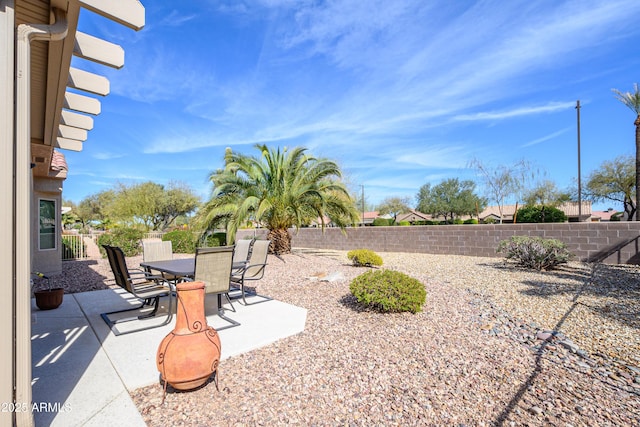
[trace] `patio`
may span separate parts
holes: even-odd
[[[243,326],[221,331],[222,356],[219,393],[209,385],[189,392],[168,393],[164,404],[155,366],[156,347],[171,327],[113,337],[97,314],[113,307],[120,297],[112,291],[100,290],[65,295],[64,306],[50,312],[33,311],[34,402],[58,403],[62,411],[35,413],[37,424],[70,425],[281,425],[295,423],[303,425],[505,425],[514,424],[637,425],[640,401],[637,319],[620,317],[625,312],[637,313],[638,278],[637,267],[602,267],[591,286],[588,266],[575,263],[556,272],[525,272],[503,266],[501,259],[381,252],[385,267],[406,272],[426,284],[427,301],[421,314],[382,314],[361,309],[349,295],[349,282],[365,270],[350,266],[344,252],[295,249],[294,253],[280,258],[269,256],[267,272],[257,287],[258,292],[277,300],[249,307],[237,306],[238,312],[229,314]],[[106,260],[80,262],[66,273],[76,281],[82,275],[84,289],[94,289],[95,282],[105,282]],[[547,343],[537,335],[550,328],[564,333],[579,349],[575,353],[555,339]],[[291,337],[280,339],[263,335],[283,327]],[[241,337],[260,342],[245,348]],[[340,279],[333,281],[318,280],[335,274]],[[293,323],[301,318],[305,325],[295,329]]]
[[[65,295],[63,304],[56,310],[40,311],[32,300],[32,341],[33,403],[43,406],[43,410],[34,412],[36,425],[85,426],[119,425],[125,419],[128,426],[146,425],[128,393],[134,389],[160,383],[155,360],[157,348],[162,338],[172,330],[175,324],[175,318],[169,325],[126,335],[115,336],[101,318],[100,313],[130,304],[126,293],[112,289]],[[261,304],[245,306],[234,302],[235,312],[227,312],[229,316],[240,322],[241,326],[220,331],[223,359],[241,354],[303,331],[308,310],[275,300]],[[208,323],[215,328],[223,326],[225,322],[217,316],[208,316]],[[207,297],[208,313],[216,302],[215,295]],[[145,325],[156,320],[144,320]]]

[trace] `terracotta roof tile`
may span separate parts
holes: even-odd
[[[50,169],[54,171],[68,171],[68,166],[65,158],[63,154],[55,150],[54,149],[52,156]]]

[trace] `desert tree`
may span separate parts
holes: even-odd
[[[445,221],[449,220],[453,221],[457,217],[465,215],[473,216],[477,212],[486,208],[486,199],[478,196],[475,193],[476,184],[470,180],[461,181],[457,178],[451,178],[443,181],[439,184],[432,187],[429,183],[425,184],[421,187],[417,196],[418,205],[417,209],[422,212],[437,216],[443,216]]]
[[[403,197],[394,196],[386,198],[379,204],[377,208],[379,215],[391,215],[393,218],[395,224],[397,217],[400,213],[407,212],[411,209],[410,205],[411,201],[409,197]]]
[[[611,161],[606,161],[601,164],[599,168],[590,174],[583,191],[586,198],[596,202],[606,200],[618,202],[622,202],[627,218],[631,220],[636,217],[637,207],[634,198],[634,192],[636,188],[636,178],[634,166],[634,158],[630,155],[625,156],[620,156]]]
[[[490,167],[476,158],[469,162],[469,167],[476,169],[484,182],[485,194],[488,200],[497,204],[500,215],[500,223],[502,223],[504,212],[505,201],[511,197],[517,199],[526,187],[526,181],[531,171],[531,166],[527,161],[521,160],[512,165],[499,165],[495,167]]]

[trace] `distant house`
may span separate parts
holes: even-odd
[[[617,211],[611,208],[607,209],[609,210],[603,211],[593,211],[592,214],[591,221],[593,222],[610,221],[612,216],[617,213],[619,213]]]
[[[480,221],[487,222],[487,220],[491,221],[500,222],[501,215],[500,211],[499,206],[487,206],[479,215]],[[502,210],[502,223],[512,223],[515,211],[516,205],[503,205]]]
[[[308,225],[311,227],[321,227],[324,220],[324,227],[336,227],[336,225],[330,218],[326,217],[321,218],[319,217],[317,218]],[[379,217],[379,214],[376,210],[371,212],[364,212],[364,226],[369,226],[373,224],[374,219]],[[362,217],[362,213],[360,213],[359,218],[359,222],[357,226],[363,225]]]
[[[412,225],[419,221],[427,221],[432,220],[431,215],[425,214],[421,212],[415,210],[411,210],[407,213],[398,214],[396,218],[396,223],[404,222],[408,222]]]
[[[337,225],[328,217],[325,216],[321,218],[319,217],[317,218],[308,225],[311,227],[322,227],[322,226],[324,222],[324,227],[334,227]]]
[[[582,201],[581,212],[579,212],[578,202],[566,202],[558,206],[557,208],[564,212],[569,222],[583,222],[590,221],[592,216],[591,203],[590,201]],[[487,219],[492,218],[495,222],[500,222],[500,212],[498,206],[488,206],[479,215],[480,220],[486,222]],[[502,223],[513,223],[516,205],[504,205],[502,213]],[[524,206],[517,206],[520,208]]]
[[[371,226],[376,218],[380,216],[378,211],[372,211],[370,212],[365,212],[360,214],[360,224],[362,224],[365,226]]]
[[[592,216],[591,201],[583,201],[580,211],[578,202],[565,202],[557,207],[564,212],[567,217],[569,222],[581,222],[590,221]]]

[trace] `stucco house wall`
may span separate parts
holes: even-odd
[[[34,189],[31,202],[33,207],[31,211],[32,232],[31,237],[32,257],[32,270],[48,275],[61,274],[62,268],[61,216],[62,196],[62,180],[49,178],[34,178]],[[56,211],[55,226],[55,249],[42,249],[40,246],[40,228],[39,205],[41,200],[51,200],[55,202]]]

